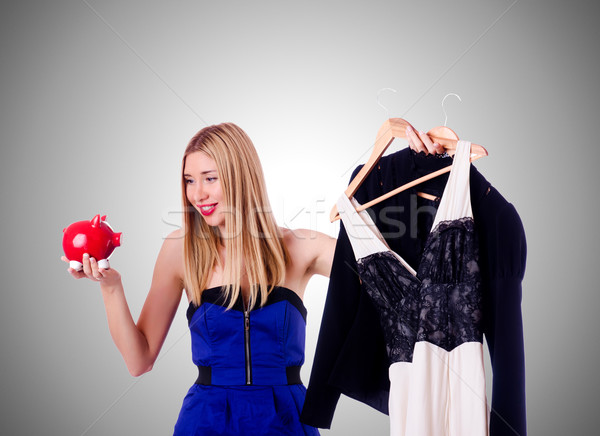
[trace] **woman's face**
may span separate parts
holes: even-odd
[[[184,177],[186,188],[186,195],[189,202],[196,208],[208,225],[213,226],[217,226],[221,229],[221,234],[225,234],[225,200],[223,196],[220,180],[215,161],[202,152],[193,152],[187,156],[184,169]]]

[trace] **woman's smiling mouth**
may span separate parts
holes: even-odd
[[[200,211],[203,216],[208,216],[212,214],[215,210],[218,203],[212,203],[214,204],[198,205],[197,205]]]

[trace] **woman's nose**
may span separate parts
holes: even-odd
[[[197,184],[195,188],[194,195],[194,199],[196,203],[202,203],[202,201],[206,199],[208,196],[207,192],[204,190],[202,185],[201,184]]]

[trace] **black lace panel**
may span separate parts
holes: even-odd
[[[478,246],[475,240],[474,224],[472,218],[466,217],[458,220],[443,221],[434,229],[426,245],[418,272],[421,283],[419,303],[419,328],[416,341],[427,341],[449,351],[466,342],[482,342],[482,304],[480,284],[480,273],[478,263]]]
[[[417,277],[411,275],[391,251],[372,254],[358,260],[358,270],[364,288],[374,303],[379,314],[390,362],[412,362],[415,341],[427,341],[449,351],[466,342],[482,342],[482,313],[478,253],[472,217],[441,222],[429,236],[423,254]]]
[[[408,272],[393,253],[388,251],[371,254],[358,261],[358,271],[365,290],[374,303],[379,314],[389,357],[391,362],[411,362],[418,328],[418,300],[420,281]]]

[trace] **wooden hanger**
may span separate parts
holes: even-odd
[[[371,154],[368,160],[348,186],[344,193],[348,198],[352,198],[364,180],[375,166],[385,151],[395,138],[406,138],[406,127],[411,126],[407,121],[401,118],[390,118],[384,122],[379,131]],[[443,146],[447,154],[452,155],[455,153],[458,140],[457,134],[447,127],[443,126],[439,126],[430,130],[427,134],[433,141],[438,143]],[[428,180],[450,171],[452,166],[449,166],[433,172],[401,186],[385,194],[358,207],[356,211],[362,211],[396,194]],[[471,143],[471,163],[475,160],[488,155],[487,151],[483,146]],[[340,217],[335,204],[330,213],[330,221],[333,222]]]

